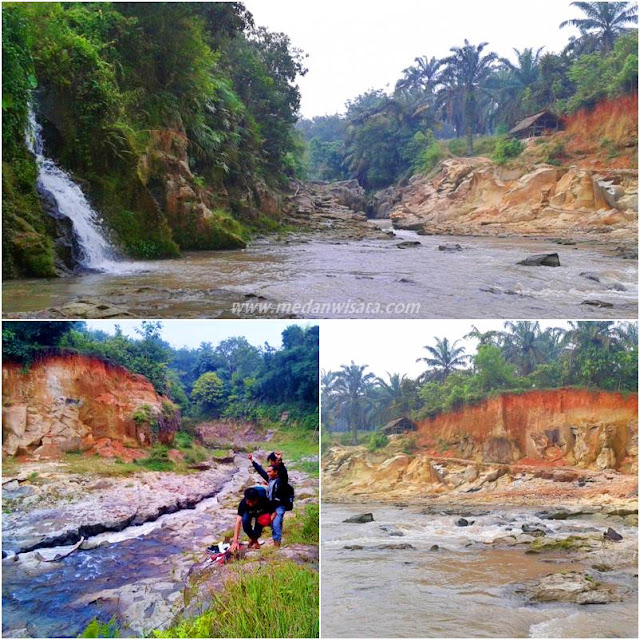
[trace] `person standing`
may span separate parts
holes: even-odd
[[[288,495],[288,473],[285,466],[282,462],[282,455],[272,452],[268,457],[271,463],[266,470],[257,462],[253,458],[252,453],[248,456],[254,468],[268,483],[267,490],[267,497],[271,503],[271,524],[273,541],[275,546],[281,546],[283,518],[287,508],[286,504]]]

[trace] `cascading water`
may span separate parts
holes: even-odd
[[[60,217],[67,218],[71,221],[76,242],[79,267],[94,271],[116,271],[115,252],[101,230],[99,224],[99,215],[90,205],[79,186],[73,181],[69,175],[44,155],[41,126],[37,123],[34,110],[30,105],[26,135],[26,145],[35,156],[38,167],[37,189],[40,193],[53,199]]]

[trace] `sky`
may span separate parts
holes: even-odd
[[[425,363],[416,363],[416,359],[428,355],[422,348],[426,345],[434,345],[436,336],[441,339],[448,338],[450,342],[462,338],[472,330],[472,324],[481,331],[504,330],[504,320],[415,320],[411,319],[393,320],[369,319],[361,322],[350,320],[335,320],[321,323],[321,351],[320,366],[324,371],[339,370],[340,366],[353,360],[358,365],[370,365],[368,370],[386,379],[385,372],[405,374],[414,378],[425,370]],[[568,327],[568,321],[540,321],[542,330],[550,326]],[[459,346],[464,346],[468,353],[474,353],[478,342],[474,340],[462,341]]]
[[[197,348],[201,342],[210,342],[215,345],[226,338],[233,337],[245,337],[249,343],[255,346],[262,346],[266,341],[274,348],[281,348],[281,333],[288,326],[292,325],[311,326],[311,322],[300,322],[293,320],[257,320],[163,320],[161,335],[174,348],[188,347]],[[103,320],[91,320],[85,322],[88,328],[101,330],[111,334],[115,333],[115,325],[119,325],[126,336],[136,337],[135,328],[140,327],[141,321],[124,319],[115,321]]]
[[[304,50],[308,55],[305,61],[308,73],[298,80],[302,95],[301,114],[307,117],[343,112],[345,102],[370,89],[392,88],[404,69],[412,64],[417,56],[445,57],[452,46],[462,46],[465,38],[473,44],[488,42],[487,51],[494,51],[503,57],[513,59],[513,48],[544,47],[546,51],[559,52],[577,31],[572,27],[558,28],[562,21],[581,16],[580,11],[565,0],[540,0],[534,3],[517,0],[449,0],[321,0],[245,0],[244,4],[254,16],[257,25],[288,34],[293,45]]]

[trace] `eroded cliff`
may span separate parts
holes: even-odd
[[[575,492],[579,494],[610,492],[625,495],[637,488],[638,434],[638,395],[579,389],[556,389],[498,396],[481,403],[418,422],[417,432],[392,437],[389,446],[373,453],[362,447],[333,447],[323,459],[323,488],[331,499],[365,495],[378,498],[423,497],[450,491],[473,494],[480,499],[488,495],[533,495],[539,497]],[[617,482],[605,490],[598,484],[603,478]]]
[[[135,448],[144,447],[159,441],[167,444],[171,443],[179,423],[179,415],[176,405],[158,395],[148,380],[119,366],[109,364],[99,359],[75,354],[54,354],[37,360],[28,368],[13,362],[3,362],[3,456],[26,455],[37,457],[56,457],[67,451],[93,451],[102,455],[111,455],[115,452],[124,459],[145,456]]]

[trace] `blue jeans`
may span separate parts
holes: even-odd
[[[249,538],[253,540],[257,540],[261,536],[263,528],[262,525],[258,524],[257,519],[255,521],[255,526],[252,526],[252,522],[254,519],[248,512],[245,512],[242,517],[242,523],[243,529]]]
[[[282,524],[284,515],[286,511],[285,506],[278,506],[275,508],[276,516],[272,523],[272,537],[275,542],[280,542],[282,535]]]

